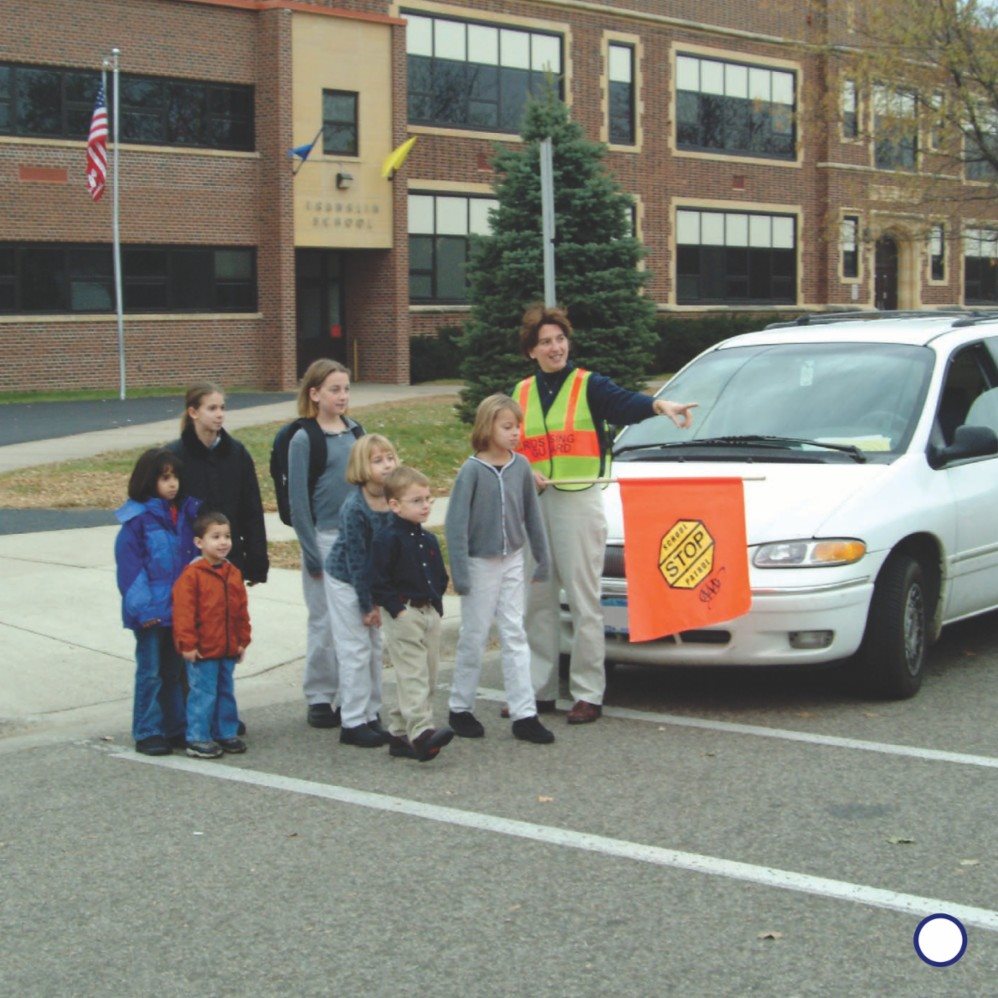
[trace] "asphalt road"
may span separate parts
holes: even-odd
[[[178,422],[183,406],[182,394],[161,397],[4,404],[0,405],[0,446],[148,423],[176,418]],[[275,403],[294,398],[294,393],[266,392],[234,393],[226,395],[226,407],[232,410]]]
[[[273,678],[282,695],[245,711],[251,751],[213,764],[171,756],[166,765],[144,764],[129,747],[126,704],[111,724],[40,738],[0,738],[0,862],[5,870],[0,929],[0,994],[250,995],[432,992],[444,995],[988,995],[998,979],[998,884],[995,843],[996,765],[994,710],[998,681],[995,615],[951,628],[937,648],[923,692],[911,702],[877,703],[858,698],[834,670],[813,673],[616,669],[609,688],[607,716],[593,726],[570,728],[555,716],[556,744],[542,747],[515,742],[498,716],[498,690],[478,706],[488,734],[482,741],[457,741],[426,766],[340,745],[334,734],[306,728],[297,694],[300,664]],[[929,968],[915,954],[911,938],[923,913],[970,910],[969,941],[965,956],[951,967]],[[494,653],[483,672],[486,688],[500,685]]]

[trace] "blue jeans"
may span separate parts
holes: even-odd
[[[239,720],[235,698],[233,677],[236,660],[232,658],[200,659],[186,664],[189,687],[187,702],[187,721],[186,736],[188,742],[206,742],[219,739],[226,740],[236,737]]]
[[[132,734],[136,742],[155,736],[170,738],[184,735],[185,721],[183,682],[183,660],[174,647],[171,627],[156,626],[136,631],[136,663]]]

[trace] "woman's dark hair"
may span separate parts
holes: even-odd
[[[157,488],[158,478],[168,470],[172,470],[179,479],[182,469],[182,461],[171,451],[165,448],[153,448],[146,451],[138,458],[128,483],[128,498],[138,502],[144,502],[158,495]]]
[[[541,303],[535,303],[527,308],[522,318],[520,333],[520,343],[521,351],[525,357],[530,358],[530,352],[538,345],[540,327],[549,324],[556,325],[562,330],[567,338],[571,339],[572,333],[572,327],[565,310],[555,307],[549,307]]]

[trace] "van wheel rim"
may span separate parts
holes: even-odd
[[[908,671],[911,676],[916,676],[920,670],[924,651],[925,637],[925,625],[924,602],[921,587],[914,585],[909,588],[905,605],[904,622],[904,635],[905,658]]]

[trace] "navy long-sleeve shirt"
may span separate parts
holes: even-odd
[[[338,580],[349,584],[354,588],[362,614],[370,613],[374,607],[371,591],[371,555],[373,539],[377,532],[389,522],[392,516],[390,512],[373,510],[366,500],[360,487],[356,487],[341,506],[339,534],[326,560],[325,569],[328,574]]]
[[[372,595],[376,604],[385,608],[394,619],[404,608],[407,600],[428,600],[442,616],[443,612],[442,597],[449,583],[437,537],[418,524],[408,521],[393,513],[385,526],[375,534],[372,544]]]

